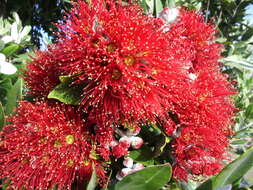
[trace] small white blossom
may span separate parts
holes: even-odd
[[[20,44],[22,40],[28,41],[31,39],[28,37],[26,37],[29,33],[31,29],[31,26],[25,26],[22,30],[22,26],[20,22],[19,18],[17,14],[15,14],[15,18],[16,20],[11,26],[10,31],[10,35],[5,35],[0,39],[6,44],[10,42],[14,42],[18,44]]]
[[[129,157],[128,157],[124,159],[123,164],[124,166],[128,168],[132,168],[133,166],[133,159]]]
[[[0,73],[4,74],[9,75],[16,73],[17,69],[12,63],[6,62],[6,58],[4,54],[0,53]]]

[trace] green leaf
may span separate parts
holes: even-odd
[[[146,2],[146,0],[139,0],[140,7],[144,10],[144,13],[148,13],[148,6]]]
[[[13,59],[12,62],[18,62],[21,63],[19,62],[23,63],[32,61],[32,58],[31,57],[35,56],[34,52],[25,52],[27,53],[17,55],[16,58]]]
[[[141,149],[131,151],[129,155],[129,157],[131,157],[134,161],[142,164],[146,166],[151,165],[155,164],[154,163],[153,157],[153,153],[151,149],[149,149],[151,148],[145,145],[143,145]]]
[[[71,85],[71,81],[65,76],[63,76],[58,79],[60,79],[62,83],[61,83],[54,88],[48,95],[48,98],[55,99],[56,99],[66,104],[77,105],[79,104],[81,99],[82,87],[79,85]]]
[[[213,190],[212,186],[213,180],[213,178],[209,179],[203,183],[199,185],[196,189],[197,190]]]
[[[244,144],[248,141],[247,140],[239,139],[240,140],[235,140],[230,143],[234,145]]]
[[[230,184],[234,184],[235,183],[247,173],[253,166],[253,161],[252,163],[253,157],[253,147],[252,147],[238,158],[228,165],[216,176],[208,180],[199,186],[196,190],[210,190]]]
[[[253,185],[253,168],[251,168],[244,176],[244,178],[247,182],[249,185]]]
[[[163,5],[162,0],[155,0],[155,3],[156,15],[162,11],[163,9]]]
[[[0,132],[5,124],[4,111],[3,107],[1,103],[0,101]]]
[[[2,51],[3,55],[4,53],[6,57],[7,57],[15,53],[20,47],[18,44],[13,43],[3,49]]]
[[[253,35],[253,28],[248,28],[244,34],[242,35],[242,39],[240,40],[244,41],[249,40]]]
[[[232,190],[232,185],[230,184],[226,185],[215,189],[216,190]]]
[[[253,115],[253,104],[249,104],[251,105],[247,106],[245,113],[245,117],[247,118],[251,117],[252,119]]]
[[[93,166],[93,170],[91,178],[87,186],[86,190],[94,190],[96,188],[97,182],[97,177],[95,168]]]
[[[165,0],[165,7],[172,8],[176,7],[176,5],[175,0]]]
[[[23,82],[21,78],[19,78],[9,91],[7,93],[7,99],[6,110],[6,114],[8,115],[12,113],[17,104],[17,101],[21,99],[22,96]]]
[[[235,55],[231,55],[233,56],[230,56],[226,58],[221,59],[222,62],[226,65],[227,65],[238,68],[239,69],[246,69],[253,70],[253,63],[245,59],[240,57],[241,56]]]
[[[63,75],[65,76],[60,76],[59,79],[61,83],[68,83],[72,81],[72,80],[71,76],[67,75]]]
[[[163,187],[171,178],[172,173],[172,169],[170,165],[166,164],[167,165],[159,165],[147,167],[139,171],[129,175],[123,178],[122,181],[118,182],[115,187],[115,190],[157,190]]]
[[[218,174],[215,178],[213,185],[214,188],[220,187],[225,185],[232,184],[242,177],[243,177],[243,175],[253,167],[253,147],[250,149],[234,161],[223,169],[221,173]]]

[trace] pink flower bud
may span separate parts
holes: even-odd
[[[133,165],[133,169],[134,171],[138,171],[146,167],[142,164],[138,163],[137,163]]]
[[[132,168],[133,166],[133,159],[129,157],[128,157],[124,159],[123,164],[124,166],[128,168]]]
[[[137,149],[141,148],[144,143],[143,139],[139,137],[132,137],[130,138],[131,140],[131,144],[132,148]]]
[[[131,139],[129,137],[125,136],[124,136],[120,138],[119,141],[121,144],[124,144],[124,146],[129,147],[131,143]]]
[[[128,130],[127,131],[126,135],[129,136],[135,136],[139,134],[141,130],[141,128],[140,127],[136,127],[136,128]]]
[[[121,171],[123,177],[124,177],[134,172],[132,170],[131,168],[123,168]]]

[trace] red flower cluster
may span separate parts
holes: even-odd
[[[175,140],[173,145],[174,149],[174,154],[176,161],[174,168],[174,174],[178,179],[185,180],[189,177],[189,172],[193,175],[201,175],[206,176],[213,175],[220,171],[222,167],[222,159],[225,159],[224,153],[228,144],[228,138],[231,134],[231,130],[229,127],[231,123],[231,118],[235,110],[229,96],[235,93],[223,74],[219,70],[220,44],[213,43],[215,30],[213,26],[205,23],[203,17],[192,11],[181,10],[179,17],[177,22],[171,26],[170,32],[175,34],[174,41],[181,41],[178,46],[187,44],[190,51],[190,62],[188,70],[188,75],[190,79],[179,86],[177,90],[176,94],[180,94],[174,102],[174,108],[171,112],[171,117],[164,126],[165,132],[169,135],[174,136]]]
[[[41,103],[33,104],[25,102],[21,103],[18,113],[11,118],[12,124],[6,126],[2,136],[3,145],[0,149],[1,177],[8,177],[16,187],[24,187],[31,190],[35,187],[48,188],[57,185],[59,189],[70,188],[72,183],[81,183],[90,177],[93,164],[101,181],[106,180],[103,161],[108,160],[113,157],[118,158],[127,154],[131,144],[119,141],[114,146],[110,145],[116,139],[114,131],[117,126],[138,126],[142,123],[158,123],[162,125],[165,133],[173,138],[172,145],[175,159],[174,168],[174,176],[181,180],[188,180],[189,174],[206,176],[216,174],[222,167],[221,160],[225,158],[225,154],[228,143],[228,138],[231,134],[230,125],[234,110],[231,100],[228,96],[234,93],[226,78],[219,70],[219,61],[221,45],[213,42],[215,33],[214,27],[210,24],[205,23],[203,17],[194,11],[178,10],[173,10],[177,15],[169,20],[165,20],[172,10],[168,9],[161,13],[159,19],[144,14],[138,6],[133,4],[123,5],[110,0],[95,0],[88,4],[80,0],[73,4],[73,8],[62,23],[57,24],[59,30],[58,41],[43,52],[39,51],[33,61],[27,65],[25,76],[31,94],[43,100],[60,83],[59,76],[68,75],[73,81],[69,86],[81,86],[81,100],[79,105],[74,107],[52,103]],[[139,137],[133,137],[138,140],[138,149],[143,143]]]
[[[69,14],[66,23],[58,25],[61,30],[58,43],[51,47],[45,55],[33,60],[33,64],[29,65],[26,78],[32,92],[39,94],[43,91],[45,96],[48,94],[47,90],[52,88],[52,84],[55,84],[55,78],[60,71],[62,75],[71,75],[75,80],[75,84],[83,84],[81,106],[85,112],[92,106],[96,115],[106,115],[106,119],[120,124],[124,122],[155,121],[158,116],[164,116],[166,112],[170,107],[168,100],[176,84],[180,81],[186,80],[185,71],[183,67],[188,60],[180,55],[177,55],[176,44],[169,42],[174,38],[173,34],[164,32],[161,28],[165,26],[162,20],[143,15],[142,10],[136,5],[123,6],[109,1],[105,3],[97,2],[93,2],[89,5],[80,0],[75,7]],[[47,79],[52,79],[50,86],[46,83]],[[42,71],[39,75],[33,73],[38,71]],[[41,82],[41,75],[46,81]],[[40,87],[34,81],[40,82]],[[41,64],[42,59],[46,62]],[[57,72],[53,71],[56,66]],[[44,88],[44,91],[38,88]],[[167,86],[170,91],[165,88]]]
[[[11,185],[15,188],[36,189],[47,189],[56,186],[60,189],[70,189],[72,184],[81,185],[86,181],[90,179],[93,167],[95,167],[97,174],[100,178],[102,183],[106,178],[104,168],[106,165],[98,160],[98,147],[99,143],[90,133],[89,125],[86,125],[75,110],[71,107],[58,104],[38,103],[34,104],[27,102],[21,102],[17,114],[9,119],[12,124],[6,125],[1,136],[0,161],[0,178],[6,178],[11,181]]]

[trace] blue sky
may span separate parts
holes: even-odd
[[[253,5],[251,5],[247,8],[246,15],[247,13],[246,20],[248,20],[252,26],[253,24]]]

